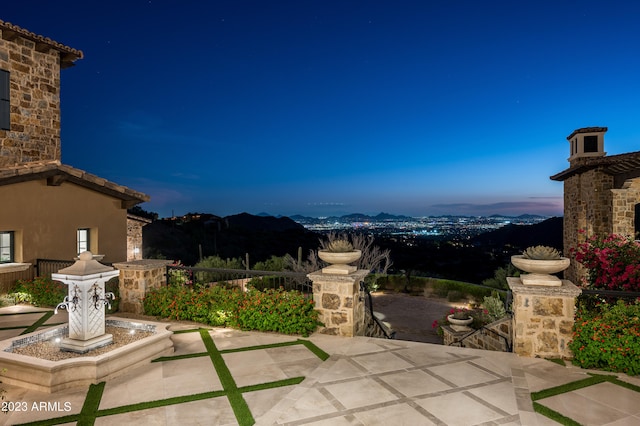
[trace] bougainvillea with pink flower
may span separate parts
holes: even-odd
[[[605,236],[590,236],[585,242],[570,250],[577,260],[588,270],[587,283],[590,288],[625,291],[640,291],[640,243],[631,238],[616,234],[612,234]]]

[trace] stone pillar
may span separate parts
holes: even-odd
[[[159,287],[166,284],[166,266],[174,262],[170,260],[145,259],[141,260],[112,264],[120,271],[119,280],[120,303],[119,306],[120,311],[141,314],[144,312],[143,307],[143,300],[148,290]]]
[[[529,357],[554,358],[572,358],[573,354],[569,351],[568,344],[572,338],[572,329],[574,322],[575,298],[581,294],[581,290],[568,280],[562,280],[562,286],[524,286],[520,278],[512,277],[507,278],[509,286],[513,293],[513,320],[514,340],[513,349],[516,354]]]
[[[351,337],[363,334],[365,326],[364,321],[364,296],[360,292],[360,284],[368,274],[368,270],[358,270],[349,274],[330,274],[319,271],[308,274],[308,278],[313,282],[313,296],[316,310],[320,312],[319,320],[325,325],[319,329],[320,333]]]

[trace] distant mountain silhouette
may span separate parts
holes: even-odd
[[[268,259],[271,255],[280,256],[287,254],[297,256],[298,247],[302,247],[305,258],[310,249],[317,249],[319,235],[307,230],[301,225],[287,217],[276,218],[272,216],[256,216],[245,213],[220,218],[212,215],[203,215],[199,218],[187,221],[159,220],[143,227],[144,251],[144,258],[162,257],[172,260],[179,260],[186,265],[192,265],[198,262],[201,250],[203,257],[217,255],[223,258],[245,258],[245,254],[249,253],[251,264]]]
[[[533,225],[516,225],[512,224],[506,225],[498,229],[481,234],[473,238],[472,242],[476,245],[484,247],[492,246],[525,248],[535,245],[544,245],[553,247],[559,250],[563,248],[563,217],[553,217]]]
[[[287,253],[296,257],[298,248],[302,246],[305,259],[310,250],[318,248],[321,235],[308,230],[289,217],[257,216],[246,213],[223,217],[207,214],[186,215],[182,220],[159,220],[143,227],[145,258],[162,256],[167,259],[180,260],[187,265],[194,265],[199,259],[201,249],[203,257],[217,255],[223,258],[245,258],[245,253],[249,253],[251,266],[272,256],[281,256]],[[430,276],[480,283],[485,279],[492,277],[495,270],[508,264],[511,255],[520,253],[527,247],[533,245],[548,245],[562,250],[563,218],[554,217],[533,225],[507,225],[495,230],[481,234],[469,240],[449,241],[436,238],[417,238],[409,247],[404,240],[391,236],[376,236],[375,245],[390,249],[395,271],[403,270]],[[367,215],[356,214],[351,217],[360,219]]]

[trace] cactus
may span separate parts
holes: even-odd
[[[340,253],[349,252],[353,251],[354,249],[353,245],[347,240],[341,239],[329,241],[326,246],[326,250],[330,252],[336,253]]]
[[[552,247],[546,246],[533,246],[526,249],[523,253],[523,258],[527,259],[538,260],[557,260],[561,259],[561,255],[559,251]]]

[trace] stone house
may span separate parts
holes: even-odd
[[[141,240],[131,241],[131,254],[127,253],[129,228],[134,239],[144,222],[127,216],[127,209],[149,200],[148,196],[73,167],[61,163],[60,116],[60,72],[84,56],[82,52],[0,20],[0,290],[6,287],[6,277],[17,271],[28,271],[38,258],[70,260],[86,249],[103,256],[105,262],[121,262],[134,258],[135,247],[142,253]]]
[[[604,135],[608,129],[604,127],[589,127],[575,130],[567,138],[570,144],[569,168],[551,177],[552,180],[564,182],[564,254],[570,257],[570,249],[585,241],[590,236],[614,233],[635,237],[640,231],[640,151],[608,156],[604,150]],[[572,258],[571,265],[565,272],[565,278],[579,285],[585,274],[585,269]]]

